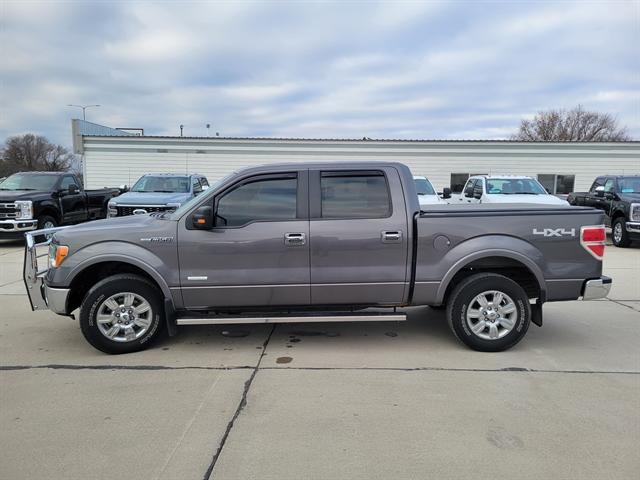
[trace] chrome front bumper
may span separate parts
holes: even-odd
[[[587,280],[584,285],[583,289],[582,300],[592,300],[606,297],[609,293],[612,285],[612,279],[605,276],[603,276],[598,279]]]
[[[625,226],[627,231],[633,233],[640,233],[640,222],[626,222]]]
[[[0,220],[0,233],[6,232],[7,233],[11,233],[32,231],[36,230],[37,226],[37,220],[15,220]]]
[[[44,283],[44,279],[48,269],[47,261],[48,253],[48,247],[51,242],[51,235],[58,231],[67,227],[57,227],[59,228],[46,229],[25,233],[26,241],[25,254],[23,274],[23,278],[31,306],[32,310],[50,310],[56,313],[66,315],[66,303],[70,289],[51,288]],[[39,267],[39,261],[44,258],[45,265],[44,269]],[[46,247],[45,253],[38,253],[39,248],[43,248]],[[36,237],[42,237],[45,241],[36,242]]]

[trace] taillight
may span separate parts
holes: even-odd
[[[603,258],[605,247],[606,233],[604,225],[597,226],[583,226],[581,229],[581,233],[580,242],[583,247],[598,260],[602,260]]]

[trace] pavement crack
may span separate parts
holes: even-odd
[[[248,393],[255,377],[260,368],[261,363],[265,355],[267,347],[274,332],[277,325],[273,324],[272,328],[262,346],[261,354],[249,378],[245,383],[241,399],[236,409],[225,430],[224,434],[208,468],[204,475],[203,480],[209,480],[213,478],[213,472],[218,460],[236,420],[246,406]]]
[[[607,374],[640,375],[640,371],[582,370],[577,369],[569,370],[547,369],[537,369],[522,367],[486,368],[460,368],[438,367],[311,367],[282,367],[274,366],[260,367],[268,341],[271,337],[271,333],[264,345],[257,365],[218,367],[196,366],[133,365],[74,365],[56,364],[34,365],[0,365],[0,371],[16,371],[38,369],[69,370],[95,370],[99,371],[108,370],[152,371],[173,370],[202,370],[219,371],[252,370],[252,374],[246,385],[243,400],[246,400],[246,394],[258,370],[287,370],[310,371],[383,371],[420,372],[474,372],[497,373],[540,373],[563,374]],[[244,404],[240,404],[238,408],[243,409]]]
[[[635,375],[640,375],[640,371],[605,371],[583,370],[563,370],[541,369],[535,369],[520,367],[510,367],[491,369],[469,368],[424,367],[402,368],[404,367],[264,367],[260,370],[291,370],[314,371],[388,371],[415,372],[473,372],[496,373],[546,373],[569,374],[612,374]]]
[[[43,365],[0,365],[0,371],[11,371],[37,369],[70,370],[143,370],[147,371],[162,370],[214,370],[222,371],[233,370],[254,369],[254,366],[240,366],[218,367],[196,366],[173,366],[151,365],[86,365],[52,364],[45,364]]]
[[[202,399],[192,416],[190,420],[184,429],[181,435],[175,444],[173,449],[167,457],[162,467],[159,472],[154,478],[157,480],[163,475],[178,449],[182,444],[187,434],[191,429],[195,421],[199,415],[204,405],[213,394],[215,388],[222,377],[222,374],[218,374],[216,378]]]
[[[627,308],[637,312],[639,310],[637,310],[632,306],[626,304],[621,301],[615,300],[608,298],[606,299],[609,301],[615,303],[619,305]],[[637,300],[625,300],[623,301],[633,302],[637,302]]]

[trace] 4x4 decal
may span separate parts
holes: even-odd
[[[576,230],[572,229],[558,228],[559,229],[545,228],[539,231],[537,228],[533,228],[533,235],[541,235],[545,237],[556,237],[569,236],[576,237]]]

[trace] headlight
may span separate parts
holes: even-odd
[[[636,221],[640,221],[640,203],[632,203],[630,209],[630,220],[636,222]]]
[[[33,205],[32,201],[16,201],[15,203],[17,211],[16,214],[16,220],[29,220],[33,218]]]
[[[111,200],[108,204],[107,213],[107,218],[114,217],[116,217],[118,213],[117,210],[117,203],[112,201]]]
[[[178,209],[181,205],[180,203],[168,203],[166,204],[167,210],[168,212],[172,212]]]
[[[49,267],[54,269],[59,267],[63,262],[67,256],[69,252],[69,248],[66,246],[53,244],[49,244],[49,253],[48,258],[49,262]]]

